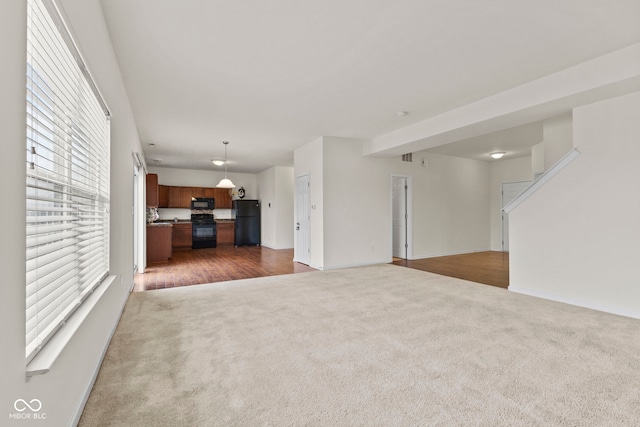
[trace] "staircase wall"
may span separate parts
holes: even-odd
[[[582,154],[550,181],[512,211],[510,217],[510,290],[596,309],[640,318],[640,185],[640,91],[631,94],[577,108],[573,112],[573,133],[574,145]]]

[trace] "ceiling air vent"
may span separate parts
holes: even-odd
[[[405,162],[412,162],[412,153],[402,154],[402,161]]]

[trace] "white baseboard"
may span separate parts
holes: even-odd
[[[469,254],[479,252],[492,251],[488,248],[478,248],[476,249],[460,251],[446,252],[434,253],[419,255],[414,254],[409,260],[416,260],[421,259],[438,257],[456,255]]]
[[[590,302],[570,297],[567,297],[545,292],[515,287],[510,285],[508,288],[509,291],[517,293],[554,301],[585,308],[632,318],[640,319],[640,311],[624,307],[615,306],[604,304]]]
[[[276,250],[293,249],[293,247],[279,247],[265,243],[261,243],[261,246],[271,249]]]
[[[387,264],[391,262],[392,261],[388,261],[380,260],[381,261],[377,261],[364,263],[346,264],[328,267],[324,266],[324,270],[334,270],[348,268],[361,267],[373,265]]]

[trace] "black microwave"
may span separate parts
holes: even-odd
[[[215,209],[215,199],[213,198],[192,198],[191,205],[191,209],[194,210],[206,209],[210,210]]]

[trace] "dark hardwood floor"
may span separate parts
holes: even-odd
[[[489,285],[503,288],[507,288],[509,284],[509,252],[485,251],[472,253],[414,260],[394,259],[393,264],[458,278]]]
[[[293,261],[293,249],[276,250],[260,246],[235,247],[231,245],[226,245],[213,248],[190,250],[174,250],[170,262],[156,263],[148,265],[144,274],[136,274],[135,280],[134,291],[141,291],[242,279],[296,273],[316,270],[308,266]]]
[[[134,291],[141,291],[250,278],[311,271],[316,270],[306,265],[293,262],[293,249],[275,250],[260,246],[238,247],[227,245],[208,249],[184,250],[174,250],[170,262],[149,264],[144,274],[136,274]],[[507,289],[509,282],[509,255],[505,252],[486,251],[466,254],[411,260],[394,258],[393,264]]]

